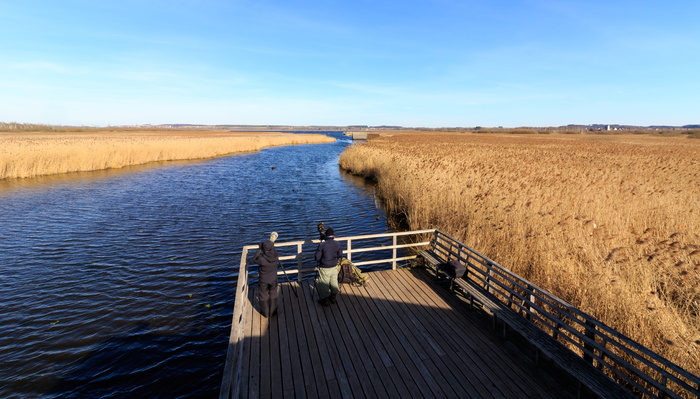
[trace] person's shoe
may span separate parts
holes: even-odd
[[[334,294],[332,294],[329,298],[329,300],[331,304],[335,304],[337,303],[336,299],[336,295]]]
[[[330,306],[329,298],[325,297],[327,298],[323,298],[319,300],[318,299],[318,303],[323,306]]]

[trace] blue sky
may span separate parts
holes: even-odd
[[[0,0],[0,121],[9,122],[99,126],[149,123],[330,125],[396,125],[422,127],[485,126],[554,126],[570,124],[682,125],[700,123],[700,0],[685,1],[427,0],[382,1],[158,0],[139,1],[51,0]]]

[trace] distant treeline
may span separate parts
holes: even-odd
[[[488,128],[476,127],[475,129],[463,130],[464,132],[487,133],[525,134],[550,134],[554,133],[565,134],[589,134],[612,135],[632,134],[655,135],[666,136],[670,137],[677,136],[687,136],[690,138],[700,138],[700,129],[646,129],[642,128],[636,129],[619,129],[613,130],[578,127],[558,127],[536,128]]]
[[[686,135],[690,138],[700,138],[700,125],[685,125],[681,127],[664,126],[636,127],[617,125],[572,125],[556,127],[525,127],[511,128],[478,126],[470,128],[465,127],[423,128],[410,128],[395,126],[379,126],[373,127],[361,125],[342,127],[344,126],[304,126],[306,127],[279,125],[193,125],[185,124],[94,127],[88,126],[70,126],[39,124],[10,123],[0,122],[0,132],[85,132],[105,130],[118,131],[136,130],[141,131],[156,131],[178,129],[207,129],[240,131],[291,131],[338,130],[368,130],[380,132],[385,130],[402,131],[447,132],[462,133],[472,132],[479,133],[534,134],[548,134],[552,133],[569,134],[640,134],[670,136],[681,136]]]
[[[117,131],[140,130],[138,131],[155,130],[164,130],[168,128],[158,126],[144,127],[102,127],[80,126],[70,126],[56,125],[36,124],[12,123],[0,122],[0,132],[87,132],[108,130]]]

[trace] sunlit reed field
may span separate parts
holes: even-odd
[[[183,131],[168,130],[154,131],[91,131],[84,132],[0,132],[0,179],[24,178],[71,172],[101,170],[150,163],[148,162],[198,159],[215,157],[234,153],[256,151],[266,147],[285,145],[332,142],[333,138],[320,134],[269,133],[256,132],[252,133],[221,131],[187,130]]]
[[[394,135],[351,146],[340,156],[341,167],[362,175],[375,178],[389,212],[404,214],[412,229],[438,228],[452,235],[503,265],[656,351],[696,374],[700,372],[700,149],[700,141],[681,137],[578,135],[500,135],[415,133]]]

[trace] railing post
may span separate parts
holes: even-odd
[[[667,396],[664,390],[660,389],[659,390],[659,399],[665,399]],[[660,383],[665,387],[667,387],[667,378],[666,376],[662,376]]]
[[[513,303],[513,299],[515,296],[514,290],[515,288],[515,284],[511,284],[511,288],[510,288],[512,291],[508,297],[507,300],[507,307],[511,308]]]
[[[397,247],[396,249],[397,243],[397,235],[395,234],[391,237],[393,237],[392,242],[393,247],[392,256],[392,270],[396,270],[396,266],[397,266],[396,262],[397,254]]]
[[[487,293],[491,293],[491,282],[492,270],[492,266],[489,262],[488,264],[488,272],[485,281],[485,286]]]
[[[561,320],[561,312],[557,311],[557,321],[552,331],[552,337],[556,340],[558,340],[558,336],[559,334],[558,332],[561,327],[561,324],[559,320]]]
[[[596,328],[595,324],[589,320],[585,320],[585,331],[584,336],[589,339],[595,340],[595,332]],[[594,349],[593,345],[589,344],[588,342],[584,342],[584,348],[583,359],[587,362],[593,364],[593,356],[588,353],[593,353]]]
[[[605,354],[604,349],[606,349],[606,342],[608,341],[603,340],[601,343],[601,347],[598,354],[599,355],[599,359],[597,363],[597,368],[602,371],[603,369],[603,360],[605,360]]]
[[[351,239],[348,239],[347,242],[347,259],[352,262],[352,255],[351,251],[352,247]]]
[[[298,243],[300,244],[297,244],[297,254],[298,274],[298,281],[301,285],[302,281],[302,254],[303,250],[302,249],[302,243]]]
[[[530,321],[533,310],[533,309],[531,304],[534,303],[534,294],[532,293],[534,289],[529,283],[526,288],[527,288],[528,292],[530,292],[529,294],[525,293],[524,297],[528,298],[526,299],[523,300],[523,304],[525,315],[525,319]],[[528,303],[526,307],[527,300],[528,299],[529,299],[529,305]]]
[[[465,281],[469,279],[469,270],[470,266],[469,257],[468,253],[464,250],[464,245],[460,243],[459,249],[460,248],[458,253],[460,258],[464,263],[466,268],[464,276],[462,277]]]

